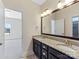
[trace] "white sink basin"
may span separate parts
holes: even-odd
[[[72,57],[76,57],[74,58],[79,59],[79,52],[72,47],[65,45],[64,45],[58,44],[60,45],[56,45],[57,49],[64,53],[65,53],[71,56]]]

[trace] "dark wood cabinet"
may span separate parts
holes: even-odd
[[[33,39],[33,50],[36,56],[40,59],[75,59],[71,57],[53,48],[37,40]]]
[[[54,59],[75,59],[71,57],[55,49],[51,47],[50,46],[48,51],[49,51],[48,55],[49,53],[49,57],[50,59],[50,54],[56,58]]]
[[[34,39],[33,42],[33,50],[36,56],[40,59],[41,59],[41,42],[38,41]]]
[[[41,54],[42,58],[43,59],[48,59],[48,54],[47,50],[43,49],[42,50],[42,56]]]
[[[50,53],[49,54],[48,59],[59,59],[57,57]]]

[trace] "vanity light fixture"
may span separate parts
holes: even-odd
[[[57,7],[59,9],[63,9],[63,8],[72,4],[77,0],[63,0],[66,2],[59,1]],[[51,14],[53,10],[49,9],[46,9],[41,15],[41,17],[43,17],[49,14]]]
[[[41,15],[41,17],[43,17],[48,14],[45,12],[44,11]]]
[[[74,3],[76,0],[65,0],[65,2],[59,1],[57,7],[59,9],[61,9],[65,7],[66,6],[68,6]]]
[[[53,11],[48,9],[44,11],[41,15],[41,17],[43,17],[47,15],[53,13],[51,12]]]
[[[65,0],[65,5],[68,6],[74,3],[76,1],[74,0]]]

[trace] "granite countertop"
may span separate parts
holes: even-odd
[[[67,47],[63,46],[65,47],[62,46],[66,44],[63,42],[58,41],[54,39],[45,38],[40,36],[35,36],[32,38],[34,38],[39,41],[45,44],[47,44],[47,45],[60,51],[76,59],[79,59],[79,46],[73,45],[71,46],[73,47],[65,46]],[[58,45],[61,44],[63,45]]]

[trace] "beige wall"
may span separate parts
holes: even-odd
[[[40,16],[39,7],[37,5],[33,4],[34,3],[30,0],[3,0],[5,7],[8,8],[18,11],[21,11],[23,14],[23,20],[22,18],[23,22],[23,46],[24,54],[29,55],[33,54],[32,47],[32,37],[33,35],[37,35],[40,34]]]

